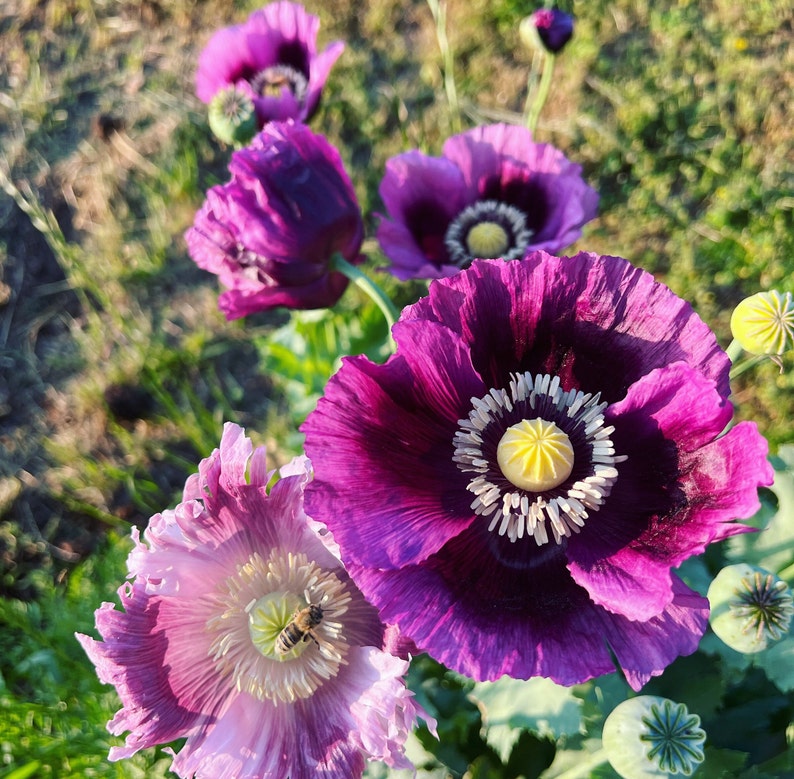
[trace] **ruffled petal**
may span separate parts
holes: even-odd
[[[433,246],[422,251],[412,233],[406,225],[382,217],[377,229],[376,237],[381,247],[392,263],[385,269],[402,281],[413,279],[427,279],[444,278],[459,273],[459,268],[448,265],[439,265],[428,260],[428,256],[439,257],[443,256],[442,239],[440,235],[432,242]],[[429,246],[428,241],[424,240],[424,245]]]
[[[687,656],[696,651],[708,623],[708,600],[687,587],[677,576],[673,575],[673,599],[662,613],[644,622],[629,620],[603,612],[614,628],[607,634],[607,639],[630,686],[637,692],[650,678],[661,675],[665,668],[679,656]]]
[[[601,393],[601,399],[613,403],[622,398],[631,384],[653,369],[682,359],[716,382],[717,391],[725,398],[729,393],[728,374],[730,362],[711,331],[688,304],[646,272],[620,258],[581,253],[571,258],[557,258],[540,251],[529,253],[525,261],[479,260],[465,273],[431,286],[429,295],[404,311],[403,318],[439,321],[462,336],[471,348],[473,365],[489,386],[508,386],[510,373],[527,371],[557,375],[566,387]]]
[[[252,68],[251,57],[247,44],[246,25],[235,25],[215,31],[199,56],[196,77],[196,93],[200,100],[207,103],[223,88],[236,82]]]
[[[618,454],[628,458],[618,465],[618,480],[604,506],[587,519],[583,531],[568,540],[569,569],[575,581],[587,590],[593,600],[608,609],[634,620],[647,619],[660,612],[672,599],[670,568],[703,549],[705,543],[689,548],[681,546],[680,527],[691,520],[681,485],[680,450],[695,449],[718,436],[731,419],[732,410],[714,390],[714,383],[683,362],[652,371],[630,387],[625,398],[607,409],[606,422],[616,428],[611,437]],[[687,534],[691,535],[695,529],[687,523]]]
[[[722,523],[750,516],[758,507],[757,486],[770,483],[772,472],[766,457],[766,443],[752,425],[741,424],[719,438],[732,416],[732,409],[714,389],[714,383],[683,362],[650,373],[630,388],[625,399],[607,409],[606,421],[616,427],[612,439],[618,452],[629,459],[618,465],[619,479],[603,509],[588,518],[583,532],[569,540],[567,550],[571,575],[601,606],[635,620],[647,619],[660,612],[673,598],[669,570],[704,550],[709,543],[734,533],[748,530],[740,526],[725,527]]]
[[[460,170],[445,159],[433,158],[416,151],[409,151],[387,160],[384,177],[379,188],[379,193],[391,217],[404,223],[411,225],[423,216],[429,224],[432,219],[443,223],[436,226],[436,232],[443,234],[449,221],[469,202],[461,192],[463,181]],[[416,229],[424,226],[417,223]]]
[[[581,235],[581,227],[597,215],[598,193],[587,185],[581,177],[582,167],[568,160],[562,152],[551,145],[533,143],[530,131],[517,125],[496,124],[477,128],[447,140],[444,146],[444,156],[460,168],[465,181],[467,197],[470,201],[491,199],[517,206],[527,217],[527,225],[533,232],[529,248],[555,252],[569,245]]]
[[[706,544],[753,529],[741,525],[729,524],[732,520],[751,517],[759,509],[758,486],[771,486],[775,473],[767,457],[769,446],[754,422],[740,422],[723,436],[693,452],[683,454],[681,463],[684,490],[688,498],[694,525],[707,529],[699,537],[691,536],[689,540],[701,553]]]
[[[172,741],[188,732],[201,719],[202,711],[194,702],[180,700],[173,690],[165,658],[169,642],[167,635],[158,629],[159,603],[148,598],[141,588],[125,585],[118,591],[124,611],[117,610],[112,603],[105,603],[95,612],[97,629],[103,639],[102,643],[84,634],[77,634],[77,638],[96,668],[100,682],[114,685],[124,706],[108,724],[108,730],[116,736],[130,730],[124,747],[114,747],[109,758],[116,760],[131,756],[141,749]]]
[[[539,548],[527,554],[502,541],[496,541],[481,527],[471,527],[423,564],[390,571],[352,567],[352,573],[365,595],[379,608],[383,620],[399,624],[402,632],[416,643],[417,647],[450,668],[478,680],[494,680],[505,674],[516,678],[547,677],[567,687],[614,670],[612,651],[635,690],[652,676],[657,675],[676,657],[694,652],[707,624],[708,603],[674,579],[674,597],[669,606],[646,622],[636,622],[601,608],[572,580],[565,567],[564,557],[557,547]]]
[[[190,255],[199,266],[217,275],[227,291],[221,296],[220,306],[229,320],[278,306],[307,309],[333,306],[348,286],[348,278],[330,268],[331,258],[338,253],[355,266],[365,260],[360,250],[365,230],[355,191],[337,150],[322,136],[301,125],[290,122],[272,122],[245,147],[233,153],[229,166],[232,180],[209,190],[205,201],[185,235]]]
[[[313,464],[316,479],[306,487],[307,513],[322,519],[351,558],[371,565],[389,567],[425,557],[472,520],[471,495],[465,491],[467,480],[452,461],[453,439],[459,420],[467,411],[471,397],[486,391],[471,369],[466,349],[447,329],[431,324],[397,323],[393,332],[399,346],[397,355],[383,365],[373,365],[364,358],[346,358],[340,371],[327,384],[326,393],[301,429],[306,435],[306,451]],[[353,507],[360,522],[347,522]],[[361,490],[362,479],[369,489]]]
[[[333,66],[345,49],[345,44],[341,41],[335,41],[329,45],[313,59],[310,68],[307,96],[306,96],[302,121],[306,121],[312,117],[319,103],[323,89]]]
[[[422,268],[429,265],[434,278],[438,276],[439,270],[449,263],[448,253],[444,243],[444,236],[450,222],[468,203],[463,188],[463,181],[459,169],[445,159],[429,157],[417,151],[409,151],[388,160],[379,192],[389,214],[388,219],[382,217],[376,235],[384,253],[388,256],[400,278],[422,278]]]
[[[298,45],[303,49],[305,60],[291,59],[280,52],[279,61],[283,61],[297,68],[302,67],[308,71],[308,60],[316,54],[316,41],[320,25],[320,19],[315,15],[309,14],[301,4],[290,2],[286,0],[278,0],[263,7],[252,14],[252,18],[259,16],[263,22],[262,27],[278,30],[284,44]]]
[[[443,147],[443,155],[461,171],[464,183],[466,199],[470,203],[484,196],[486,192],[494,188],[494,182],[503,182],[502,165],[505,160],[523,163],[534,161],[534,151],[531,133],[525,128],[515,125],[499,124],[482,126],[451,137],[446,140]]]
[[[173,769],[182,776],[233,776],[242,779],[295,779],[299,777],[321,777],[325,779],[350,779],[364,771],[364,753],[395,768],[412,768],[401,750],[417,716],[424,715],[402,681],[408,663],[371,647],[354,647],[348,657],[348,663],[334,680],[320,688],[310,701],[298,701],[294,706],[274,707],[266,706],[244,694],[238,696],[217,721],[206,720],[190,737],[174,761]]]
[[[198,474],[187,481],[184,503],[153,517],[141,543],[137,529],[132,530],[135,547],[127,564],[135,581],[120,588],[121,610],[106,602],[96,613],[96,626],[103,640],[77,635],[102,681],[115,685],[124,705],[107,727],[116,735],[129,731],[124,746],[111,749],[110,760],[128,757],[142,748],[186,738],[171,768],[181,776],[233,776],[239,779],[310,779],[347,779],[361,775],[368,756],[397,767],[409,767],[401,751],[415,718],[423,713],[403,684],[407,662],[383,653],[384,626],[342,566],[329,533],[303,511],[303,491],[312,474],[307,457],[291,460],[271,487],[263,448],[255,449],[240,427],[227,423],[218,449],[200,463]],[[280,587],[294,588],[293,597],[327,598],[334,619],[316,628],[343,660],[342,665],[320,665],[320,657],[294,658],[283,664],[263,656],[250,637],[249,607],[262,595],[283,596]]]

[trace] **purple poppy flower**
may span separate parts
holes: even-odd
[[[181,504],[152,518],[141,542],[134,528],[135,547],[127,563],[133,581],[118,589],[123,611],[106,602],[96,612],[96,626],[104,641],[77,634],[103,682],[115,685],[124,706],[107,726],[116,735],[130,730],[124,746],[111,749],[110,760],[129,757],[140,749],[186,737],[185,745],[174,758],[172,770],[181,777],[253,779],[359,778],[369,756],[394,766],[410,767],[401,748],[419,710],[402,680],[408,663],[381,650],[385,629],[333,553],[333,543],[303,511],[303,491],[311,475],[306,458],[297,458],[280,472],[281,478],[267,491],[273,472],[266,469],[264,448],[255,450],[241,428],[226,424],[219,449],[200,463],[198,473],[188,479]]]
[[[316,110],[326,80],[333,65],[344,49],[342,41],[334,42],[318,55],[316,44],[319,22],[318,17],[307,13],[301,4],[283,1],[270,4],[252,13],[244,23],[218,30],[211,38],[199,58],[196,80],[197,96],[207,104],[222,88],[232,85],[253,99],[261,128],[267,121],[292,119],[305,122]]]
[[[613,670],[612,653],[635,690],[679,656],[694,652],[707,625],[708,601],[686,587],[671,570],[712,542],[748,529],[730,521],[751,515],[758,507],[757,486],[772,482],[766,444],[753,423],[741,422],[722,435],[731,417],[727,357],[693,309],[650,275],[619,258],[582,253],[566,259],[535,251],[519,262],[479,261],[455,277],[432,283],[428,296],[404,310],[393,330],[398,352],[382,365],[360,357],[346,358],[302,428],[316,478],[307,489],[307,510],[329,527],[356,582],[381,615],[435,659],[478,680],[543,676],[567,686]]]
[[[532,22],[543,45],[549,52],[556,54],[566,45],[573,35],[574,17],[556,8],[544,8],[535,11],[531,17]]]
[[[520,259],[527,250],[540,249],[554,253],[574,242],[581,234],[581,227],[597,214],[598,194],[581,179],[581,167],[569,161],[560,151],[549,145],[533,143],[530,131],[522,127],[498,124],[474,129],[452,137],[445,142],[442,157],[430,157],[414,150],[389,159],[379,191],[390,218],[383,218],[376,233],[381,247],[392,263],[388,270],[399,279],[449,277],[470,264],[474,258]]]
[[[339,153],[324,137],[314,133],[304,125],[289,122],[269,124],[248,146],[233,153],[229,166],[231,181],[211,188],[185,237],[191,258],[202,268],[216,274],[227,289],[218,300],[228,320],[280,306],[296,309],[328,308],[338,301],[349,283],[346,276],[328,268],[333,254],[340,253],[349,263],[358,264],[365,258],[359,253],[364,233],[362,216],[350,178],[345,171]]]

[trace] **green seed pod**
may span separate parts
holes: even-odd
[[[210,127],[215,135],[223,142],[238,147],[244,146],[253,138],[258,128],[256,113],[253,101],[245,94],[232,86],[219,91],[209,104],[208,119]]]
[[[707,735],[700,727],[700,717],[690,714],[684,705],[661,697],[644,695],[635,697],[621,703],[612,711],[605,721],[602,736],[603,747],[614,770],[624,779],[659,779],[692,775],[704,758],[703,746]]]
[[[785,582],[766,570],[740,562],[722,569],[712,582],[707,595],[711,610],[709,620],[714,633],[727,645],[737,651],[747,654],[761,652],[787,634],[794,611],[794,600],[790,589]]]

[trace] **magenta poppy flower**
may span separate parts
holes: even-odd
[[[772,482],[765,441],[752,423],[741,422],[722,434],[732,417],[728,379],[729,361],[710,330],[681,298],[623,259],[583,253],[566,259],[535,251],[519,262],[478,261],[457,276],[432,283],[428,296],[404,310],[392,332],[399,348],[384,365],[359,357],[346,358],[302,428],[316,477],[307,490],[307,512],[327,523],[357,584],[386,621],[441,663],[478,680],[543,676],[568,686],[614,670],[613,655],[635,690],[679,656],[694,652],[707,625],[708,601],[685,586],[672,569],[711,543],[748,529],[730,521],[752,515],[758,506],[757,487]]]
[[[354,265],[364,261],[360,251],[364,230],[360,208],[350,179],[344,169],[339,153],[325,138],[299,123],[270,123],[249,145],[233,153],[229,166],[231,180],[225,184],[212,187],[185,236],[190,254],[198,266],[217,275],[227,290],[220,295],[219,304],[228,320],[281,306],[294,309],[310,309],[334,306],[347,287],[348,278],[328,266],[335,252]]]
[[[171,768],[180,777],[211,779],[297,779],[361,777],[367,758],[383,760],[391,766],[410,767],[401,748],[419,710],[402,679],[408,663],[381,650],[385,629],[333,553],[333,543],[303,511],[303,491],[311,475],[306,458],[298,458],[281,470],[280,479],[268,490],[274,472],[266,470],[264,448],[254,450],[240,427],[226,424],[220,445],[185,485],[183,503],[152,518],[141,542],[134,528],[135,547],[127,561],[132,581],[118,589],[123,611],[106,602],[96,612],[96,624],[103,641],[77,635],[103,682],[115,685],[124,706],[107,726],[114,735],[129,731],[124,746],[111,749],[110,760],[126,758],[143,748],[187,738]]]
[[[431,157],[414,150],[389,159],[379,191],[389,216],[382,219],[377,231],[378,243],[392,263],[388,270],[400,280],[415,278],[439,278],[453,275],[477,258],[519,259],[529,250],[540,249],[555,253],[579,239],[582,226],[597,215],[598,194],[581,179],[581,167],[571,162],[554,146],[534,143],[530,131],[522,127],[500,124],[477,128],[452,137],[445,142],[442,157]]]
[[[532,22],[543,45],[550,52],[555,54],[562,50],[571,38],[573,34],[574,18],[570,15],[556,8],[544,8],[535,11],[531,17]]]
[[[316,43],[319,26],[319,18],[307,13],[302,5],[281,0],[253,12],[244,23],[221,29],[213,35],[200,55],[196,77],[197,96],[207,104],[222,88],[233,85],[253,100],[261,128],[267,121],[292,119],[303,122],[310,118],[316,109],[331,68],[344,49],[342,41],[334,42],[318,55]]]

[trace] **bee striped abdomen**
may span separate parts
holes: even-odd
[[[319,646],[313,631],[323,620],[323,610],[319,605],[309,604],[308,606],[297,611],[290,622],[286,625],[277,638],[275,644],[276,651],[280,654],[286,654],[303,641],[307,641],[311,638]]]

